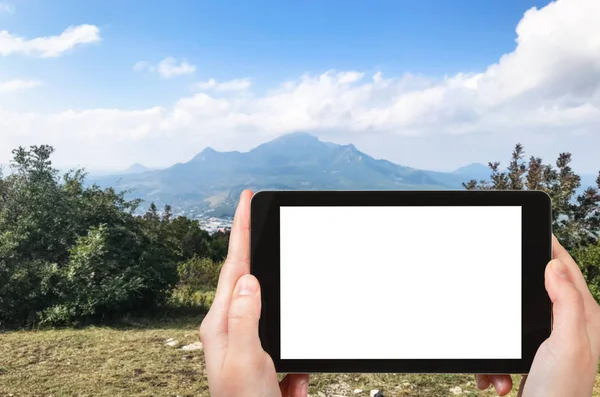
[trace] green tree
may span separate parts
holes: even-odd
[[[491,170],[490,179],[481,181],[472,180],[462,185],[468,190],[538,190],[546,192],[552,198],[553,222],[553,232],[561,242],[571,253],[579,265],[590,288],[596,299],[600,300],[600,172],[596,181],[596,186],[590,186],[581,191],[581,178],[573,170],[570,165],[572,159],[570,153],[561,153],[554,164],[544,164],[539,157],[530,157],[528,161],[524,161],[524,150],[521,144],[516,144],[506,171],[501,171],[499,162],[488,163]]]
[[[73,321],[80,317],[123,313],[152,307],[164,301],[177,281],[177,268],[174,254],[167,241],[162,238],[160,227],[152,228],[141,218],[134,215],[140,200],[125,200],[125,192],[84,186],[85,173],[81,170],[75,170],[60,177],[57,170],[52,168],[50,158],[53,152],[52,147],[43,145],[13,150],[12,174],[0,178],[0,324],[12,324],[33,323],[40,320],[48,323]]]
[[[599,243],[585,247],[579,248],[571,252],[574,258],[579,265],[593,295],[598,302],[600,302],[600,241]]]
[[[227,253],[228,233],[216,233],[211,236],[208,232],[202,229],[198,220],[192,220],[182,216],[178,216],[169,223],[166,228],[166,234],[171,240],[175,242],[178,261],[183,262],[195,257],[202,258],[209,258],[216,262],[223,261]]]
[[[524,150],[521,144],[517,144],[512,154],[507,171],[501,171],[499,162],[489,163],[491,171],[490,179],[480,181],[472,180],[462,185],[468,190],[540,190],[545,192],[552,198],[553,222],[553,232],[565,247],[570,250],[596,244],[600,235],[600,173],[595,186],[588,187],[579,194],[578,190],[581,186],[581,178],[573,170],[570,165],[572,159],[570,153],[561,153],[554,165],[550,164],[544,164],[540,158],[531,156],[528,161],[524,160]]]

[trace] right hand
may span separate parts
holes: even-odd
[[[518,396],[527,397],[561,397],[565,396],[576,397],[587,397],[592,396],[600,355],[600,307],[591,294],[578,266],[570,255],[553,236],[553,259],[546,268],[545,279],[547,291],[553,304],[553,329],[550,337],[538,349],[528,376],[524,377],[521,383]],[[500,395],[508,394],[513,384],[509,375],[477,375],[477,382],[480,389],[487,388],[492,382]]]

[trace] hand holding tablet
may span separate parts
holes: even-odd
[[[565,388],[561,395],[580,395],[573,392],[578,389],[591,395],[599,352],[600,324],[600,309],[589,293],[577,266],[566,252],[555,242],[555,257],[561,261],[547,267],[539,262],[544,255],[550,256],[549,207],[544,203],[548,199],[539,193],[507,192],[512,194],[502,197],[503,203],[489,195],[485,197],[474,192],[444,192],[464,195],[452,197],[445,203],[439,203],[440,196],[432,198],[438,192],[427,192],[428,197],[418,196],[422,192],[386,192],[400,196],[383,198],[376,195],[384,192],[368,192],[380,198],[368,198],[360,194],[340,205],[340,197],[357,192],[327,192],[326,196],[317,196],[325,192],[291,192],[259,193],[252,202],[252,256],[249,251],[249,229],[250,192],[245,192],[242,196],[231,236],[229,256],[223,268],[215,301],[202,325],[201,336],[204,343],[210,389],[213,396],[267,394],[266,387],[277,395],[306,396],[306,376],[289,374],[279,386],[274,371],[291,372],[353,371],[378,372],[469,372],[497,373],[530,372],[524,395],[552,395],[549,391],[559,392],[557,381]],[[515,267],[521,268],[521,278],[507,285],[507,293],[514,293],[516,289],[521,291],[522,327],[512,327],[511,332],[521,330],[520,359],[514,334],[500,340],[492,339],[487,343],[504,345],[507,349],[503,356],[490,358],[502,352],[495,348],[471,349],[463,343],[457,343],[460,349],[449,350],[437,341],[436,349],[425,349],[426,345],[416,340],[416,347],[408,354],[394,347],[394,340],[389,341],[391,354],[368,338],[356,341],[346,351],[337,347],[326,349],[324,354],[315,349],[307,351],[316,358],[292,358],[303,354],[291,345],[282,350],[283,338],[294,339],[293,332],[284,337],[277,335],[280,346],[273,345],[273,317],[285,317],[274,302],[294,308],[294,294],[273,301],[273,277],[269,278],[267,269],[276,270],[278,284],[291,274],[284,275],[291,269],[285,267],[293,264],[294,255],[284,254],[286,250],[304,255],[295,243],[298,237],[286,242],[283,236],[301,232],[300,228],[286,228],[285,221],[305,222],[321,218],[328,222],[325,227],[347,236],[345,250],[349,250],[366,263],[358,267],[363,273],[370,292],[377,297],[382,288],[386,299],[394,299],[394,295],[384,293],[394,284],[385,279],[378,284],[369,279],[369,271],[384,272],[386,267],[380,266],[381,258],[377,261],[364,261],[369,258],[360,252],[360,243],[368,245],[374,241],[352,237],[346,228],[364,236],[383,232],[376,213],[366,214],[365,210],[391,209],[390,216],[405,225],[411,225],[411,233],[393,231],[403,240],[383,241],[394,244],[397,253],[408,240],[413,248],[418,247],[419,236],[427,233],[433,235],[429,249],[450,253],[454,246],[446,241],[451,238],[461,243],[456,237],[457,231],[464,231],[476,226],[480,232],[494,239],[502,239],[502,235],[485,228],[486,223],[476,219],[485,218],[512,230],[520,231],[521,244],[515,244],[514,239],[505,240],[503,258],[521,258],[517,266],[508,263],[497,271],[517,274]],[[450,269],[430,267],[430,271],[440,272],[450,285],[456,276],[467,277],[476,262],[468,257],[459,261],[449,254],[444,261],[449,268],[453,263],[461,266]],[[442,290],[445,297],[455,305],[466,297],[436,281],[436,274],[414,271],[410,275],[416,283],[427,280],[437,286],[432,292]],[[507,394],[511,386],[510,378],[502,375],[477,376],[481,386],[486,387],[492,381],[501,395]],[[495,318],[495,310],[491,308],[486,312],[464,313],[491,327],[502,327],[503,307]],[[336,305],[353,320],[358,316],[354,309],[343,306],[353,295],[335,285],[329,290],[340,291],[344,299],[326,298],[325,305]],[[303,280],[303,294],[318,293],[328,285],[317,280]],[[277,252],[276,261],[260,264],[255,261],[260,254],[262,244]],[[319,246],[326,258],[330,247],[336,245],[335,239],[329,246],[308,235],[301,237],[308,244]],[[431,326],[431,319],[424,315],[421,322],[411,322],[409,318],[399,319],[411,328],[407,335],[418,335],[414,327],[423,324]],[[554,303],[555,328],[551,337],[542,344],[549,334],[549,306],[548,292]],[[425,252],[421,255],[403,256],[413,262],[428,263],[426,259],[435,258],[436,252]],[[353,209],[355,223],[342,223],[345,227],[336,229],[337,220],[348,217],[342,211]],[[280,207],[310,210],[298,216],[291,212],[279,219]],[[541,221],[537,237],[529,238],[531,220],[537,218]],[[491,263],[498,267],[502,262],[487,259],[488,254],[480,252],[479,267]],[[413,301],[415,305],[425,305],[430,312],[438,307],[423,298],[427,295],[421,294],[421,301]],[[282,232],[281,240],[263,236],[274,226]],[[443,332],[446,328],[425,331],[427,335],[448,338]],[[462,219],[453,230],[455,235],[451,235],[444,223],[453,223],[457,219]],[[492,274],[492,280],[486,280],[489,288],[495,291],[499,280]],[[534,291],[543,290],[542,298],[529,295],[532,291],[525,290],[531,284]],[[315,217],[311,210],[320,207],[333,207]],[[395,255],[387,261],[399,267],[407,261],[394,260]],[[300,317],[310,316],[314,311],[306,310],[294,313]],[[262,286],[259,292],[256,278],[249,276],[251,258],[253,272]],[[438,317],[447,322],[453,318],[438,310]],[[364,348],[351,350],[353,346],[361,343],[371,346],[371,350]],[[493,299],[479,289],[480,296],[473,299]],[[528,274],[525,270],[532,262],[537,270]],[[435,215],[425,213],[421,207],[434,208]],[[521,219],[520,227],[515,209],[510,207],[520,207]],[[379,330],[386,321],[380,321],[372,326]],[[561,269],[560,264],[565,264],[566,274],[552,270]],[[247,283],[256,287],[256,291],[241,287]],[[534,315],[532,322],[523,317],[530,312]],[[356,361],[343,356],[345,355],[360,355]],[[360,332],[370,332],[369,327],[359,327]],[[270,216],[274,213],[278,214],[276,223]],[[544,269],[548,291],[544,290]],[[287,350],[289,359],[279,356]],[[419,213],[419,222],[410,216]],[[353,282],[352,277],[341,278],[347,282]],[[446,207],[456,207],[454,211],[445,211]],[[533,367],[530,363],[537,350]],[[361,231],[367,219],[366,232]],[[309,264],[306,271],[315,271]],[[398,324],[387,321],[392,328]],[[349,267],[346,272],[352,274],[353,268]],[[557,355],[561,360],[548,359]],[[397,286],[397,296],[403,296]],[[443,358],[433,358],[436,352]],[[337,262],[329,257],[329,264]],[[350,361],[358,366],[352,369]],[[539,207],[539,211],[534,208],[536,201]],[[390,251],[379,254],[389,256]],[[410,284],[404,284],[404,288],[411,288]],[[260,340],[258,329],[260,315]],[[417,211],[407,212],[408,207]],[[539,259],[531,252],[538,252]],[[510,304],[515,305],[514,301],[506,300]],[[354,259],[346,257],[351,264]],[[450,358],[457,353],[459,358]],[[312,251],[305,245],[305,251]],[[482,212],[486,208],[493,211]],[[300,277],[292,272],[292,277]],[[338,315],[337,320],[345,318]],[[399,305],[406,303],[398,300]]]
[[[551,303],[544,286],[544,270],[551,257],[551,205],[549,197],[542,192],[458,191],[279,191],[258,193],[252,198],[251,221],[251,271],[262,286],[261,341],[273,360],[277,370],[283,372],[336,372],[527,373],[537,350],[551,332]]]

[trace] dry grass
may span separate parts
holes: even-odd
[[[199,317],[165,323],[134,323],[122,329],[97,327],[76,330],[70,329],[27,332],[21,331],[0,334],[0,396],[56,396],[209,396],[204,370],[202,352],[185,352],[165,345],[166,338],[174,338],[185,344],[198,340],[197,329],[200,323]],[[327,395],[368,396],[371,389],[381,389],[386,396],[451,396],[449,389],[457,386],[462,388],[464,396],[494,396],[491,391],[477,392],[471,375],[319,374],[311,377],[310,393],[314,396]],[[598,381],[595,395],[600,396],[600,381]],[[362,393],[354,394],[354,389],[362,389]]]

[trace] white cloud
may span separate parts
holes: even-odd
[[[182,161],[206,145],[228,149],[242,149],[281,134],[293,131],[306,131],[358,140],[378,134],[382,137],[427,137],[431,140],[447,142],[447,135],[486,136],[489,142],[525,142],[529,140],[546,144],[562,142],[568,147],[575,133],[578,141],[586,138],[587,159],[597,158],[593,147],[600,147],[600,23],[600,0],[559,0],[541,8],[527,11],[518,25],[516,48],[479,73],[461,73],[441,79],[410,75],[388,77],[379,72],[369,76],[357,71],[329,71],[319,75],[306,75],[280,84],[274,89],[264,93],[250,92],[250,80],[242,79],[220,82],[211,80],[196,85],[202,92],[179,100],[171,106],[136,111],[106,110],[70,111],[57,114],[17,113],[0,110],[0,135],[8,144],[49,142],[63,148],[69,159],[102,163],[110,153],[112,163],[129,163],[132,153],[139,153],[139,160],[151,163],[158,158],[165,162]],[[194,66],[168,58],[162,62],[163,67],[142,63],[133,68],[140,70],[152,70],[166,77],[193,72]],[[383,140],[370,138],[370,142],[380,141],[381,153],[392,152],[391,145],[385,145]],[[117,141],[121,152],[110,149]],[[447,145],[443,149],[450,152],[454,149]],[[226,92],[218,96],[212,92]]]
[[[199,90],[211,90],[223,92],[234,91],[240,91],[245,90],[249,88],[251,84],[250,78],[244,78],[242,79],[235,79],[219,83],[213,79],[203,82],[196,83],[193,87]]]
[[[0,81],[0,93],[9,93],[19,91],[36,87],[42,84],[38,81],[28,80],[23,80],[15,79],[17,80]]]
[[[143,61],[139,61],[135,63],[132,69],[137,72],[146,71],[144,70],[149,70],[153,67],[152,66],[149,62]]]
[[[77,26],[71,26],[58,36],[48,36],[29,39],[14,35],[5,30],[0,31],[0,55],[22,54],[26,55],[37,56],[44,58],[58,57],[78,46],[85,44],[99,42],[101,39],[98,26],[90,25],[81,25]]]
[[[161,61],[156,65],[152,65],[151,63],[144,61],[140,61],[133,65],[133,70],[137,72],[147,71],[152,72],[156,72],[163,78],[168,79],[177,76],[192,74],[196,71],[196,66],[184,60],[178,63],[176,59],[172,57],[167,57]]]
[[[0,1],[0,14],[13,14],[17,11],[16,10],[13,4],[4,1]]]
[[[184,60],[178,64],[174,58],[169,57],[162,60],[157,66],[157,70],[160,75],[164,78],[170,78],[176,76],[190,74],[195,72],[196,68],[194,65],[190,64]]]

